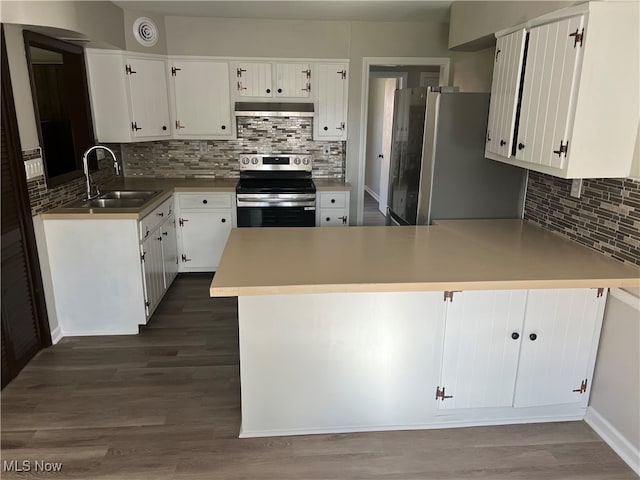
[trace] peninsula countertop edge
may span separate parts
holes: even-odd
[[[623,263],[525,220],[447,220],[428,226],[383,227],[353,227],[233,229],[225,248],[220,265],[209,288],[211,297],[330,293],[405,292],[463,290],[537,289],[554,288],[638,288],[640,284],[640,267]]]

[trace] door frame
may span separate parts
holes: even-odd
[[[364,216],[364,184],[365,180],[367,129],[369,85],[369,77],[372,66],[436,66],[440,67],[440,84],[444,86],[449,85],[450,71],[450,57],[363,57],[361,96],[360,103],[361,107],[360,116],[360,131],[358,153],[358,158],[357,187],[354,193],[357,197],[356,220],[356,225],[362,225]]]

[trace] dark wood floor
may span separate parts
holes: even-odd
[[[65,338],[57,345],[41,352],[1,394],[2,460],[63,462],[62,472],[47,474],[2,474],[2,478],[109,479],[159,480],[172,479],[245,479],[249,480],[356,479],[416,480],[443,479],[544,479],[549,480],[632,479],[636,476],[584,422],[436,430],[325,435],[247,439],[237,439],[240,423],[239,369],[236,299],[208,299],[209,275],[180,275],[149,324],[138,336]]]
[[[379,205],[378,201],[373,198],[369,193],[365,191],[364,196],[364,213],[363,226],[384,226],[386,223],[386,217],[381,213],[379,209]]]

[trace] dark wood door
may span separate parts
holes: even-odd
[[[2,30],[1,113],[1,144],[0,148],[1,166],[0,174],[1,184],[1,240],[1,307],[2,387],[9,383],[39,350],[51,344],[35,243],[35,238],[28,198],[24,168],[9,74],[4,35]]]

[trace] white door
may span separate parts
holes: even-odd
[[[162,247],[164,282],[166,289],[170,286],[178,272],[178,253],[177,248],[176,225],[175,218],[172,214],[163,224],[161,228],[162,238]]]
[[[575,33],[582,31],[584,20],[582,15],[530,29],[528,49],[524,78],[521,110],[515,157],[520,160],[557,168],[563,168],[566,162],[567,152],[571,150],[570,139],[570,113],[575,103],[579,63],[581,58],[583,47],[576,43]]]
[[[141,248],[143,257],[143,267],[147,319],[156,307],[164,291],[164,282],[161,229],[157,229],[149,235],[149,237],[141,244]]]
[[[128,57],[126,61],[127,67],[126,73],[129,83],[132,114],[132,129],[134,137],[138,138],[155,137],[169,137],[171,134],[168,102],[165,64],[165,60],[133,58]]]
[[[236,87],[239,95],[245,97],[271,97],[275,94],[273,92],[272,65],[269,63],[240,63],[236,65]]]
[[[553,290],[530,290],[528,299],[514,402],[514,407],[523,407],[579,403],[586,404],[589,390],[606,295],[598,296],[597,289],[557,289]],[[584,380],[586,389],[580,390]]]
[[[497,39],[494,61],[494,67],[486,142],[486,151],[506,157],[511,157],[518,97],[520,85],[526,34],[524,28],[511,34]]]
[[[276,96],[286,98],[309,98],[311,90],[311,72],[309,64],[294,63],[290,64],[276,64]]]
[[[232,227],[232,212],[219,212],[203,211],[201,212],[182,212],[181,216],[182,222],[181,231],[182,249],[180,261],[185,262],[185,270],[198,269],[212,271],[218,267],[222,253]]]
[[[379,209],[382,214],[386,216],[387,212],[389,179],[392,135],[393,131],[394,93],[397,87],[398,79],[387,79],[385,85],[385,95],[384,118],[382,136],[380,179],[380,188]]]
[[[175,99],[175,120],[174,127],[176,136],[232,137],[231,107],[228,64],[224,62],[198,61],[176,61],[170,63],[171,78],[173,82]]]
[[[346,121],[347,107],[346,102],[348,74],[346,64],[317,64],[316,69],[315,82],[317,113],[314,119],[315,125],[316,138],[322,140],[346,140]]]
[[[438,404],[440,409],[492,407],[508,407],[512,406],[519,351],[522,337],[522,327],[527,296],[527,290],[512,290],[510,291],[474,291],[454,292],[452,302],[447,304],[441,381],[439,388],[444,390],[444,395],[452,398],[439,399]]]

